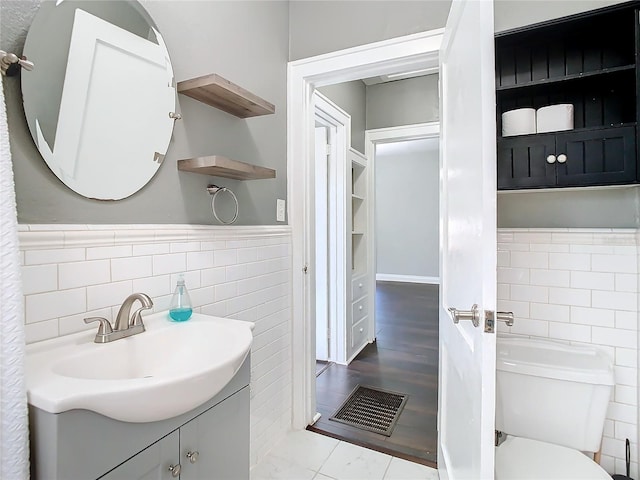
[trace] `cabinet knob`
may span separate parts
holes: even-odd
[[[199,456],[199,452],[198,451],[194,451],[194,452],[189,451],[186,455],[186,456],[189,460],[191,464],[195,464],[197,461]]]
[[[552,164],[556,162],[556,156],[554,155],[548,155],[546,159],[547,163]]]
[[[360,312],[361,311],[363,310],[363,306],[361,304],[359,307]]]
[[[170,465],[168,469],[169,472],[171,473],[172,477],[176,478],[179,477],[179,476],[181,472],[181,465],[179,464],[175,464],[177,465]]]
[[[567,156],[564,154],[559,154],[557,158],[558,163],[562,164],[566,162],[567,160]]]
[[[358,285],[359,288],[362,288],[363,286],[362,282],[361,284],[360,282]]]
[[[363,332],[364,328],[363,330],[363,327],[360,327],[359,332]]]

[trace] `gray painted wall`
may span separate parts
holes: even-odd
[[[212,2],[190,1],[144,1],[145,6],[163,34],[172,60],[177,81],[211,73],[217,73],[275,104],[277,114],[243,120],[178,94],[178,110],[184,117],[177,124],[164,163],[148,185],[130,198],[116,202],[102,202],[83,198],[65,187],[48,169],[35,147],[25,121],[18,78],[7,78],[4,83],[16,186],[19,223],[164,223],[215,224],[210,208],[210,197],[204,189],[209,182],[230,187],[238,197],[240,205],[238,224],[275,224],[276,198],[286,198],[286,65],[288,58],[288,27],[289,5],[287,1],[218,1]],[[242,182],[177,171],[177,159],[216,154],[277,169],[277,179]],[[0,49],[21,53],[30,23],[37,11],[39,0],[3,0],[0,5]]]
[[[366,86],[366,129],[373,129],[436,121],[439,119],[439,108],[438,75],[430,75],[408,79]]]
[[[494,0],[495,30],[497,32],[545,21],[582,12],[625,2],[626,0]]]
[[[450,0],[413,1],[409,0],[382,0],[303,1],[295,0],[290,2],[290,59],[295,60],[405,35],[444,27],[450,6]]]
[[[362,81],[357,80],[319,88],[318,90],[345,111],[351,116],[351,146],[364,154],[366,113],[366,86]]]
[[[439,172],[438,139],[416,141],[382,145],[377,147],[375,162],[375,226],[377,273],[439,277]]]

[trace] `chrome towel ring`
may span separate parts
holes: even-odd
[[[214,216],[217,221],[224,225],[229,225],[234,223],[237,219],[239,211],[239,206],[237,198],[235,194],[231,190],[226,187],[222,187],[215,185],[209,185],[207,188],[208,193],[212,196],[211,205],[212,211]],[[232,197],[235,204],[235,210],[233,218],[229,221],[225,221],[220,218],[216,212],[215,203],[217,196],[222,192],[228,192]]]

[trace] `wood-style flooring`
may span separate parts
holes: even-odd
[[[438,344],[438,285],[389,282],[378,282],[376,292],[376,331],[377,341],[367,346],[348,367],[332,364],[318,376],[316,381],[317,407],[322,416],[317,423],[307,429],[433,467],[437,458],[437,430]],[[329,420],[329,418],[349,395],[358,383],[410,395],[391,437],[387,437]]]

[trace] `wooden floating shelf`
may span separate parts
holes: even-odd
[[[178,92],[193,98],[214,107],[241,118],[247,118],[275,113],[275,106],[267,101],[222,77],[216,74],[211,74],[193,79],[182,81],[177,84]]]
[[[244,180],[267,179],[276,177],[276,170],[258,166],[247,163],[234,160],[222,156],[214,155],[213,156],[199,157],[188,159],[178,160],[178,170],[239,180]]]

